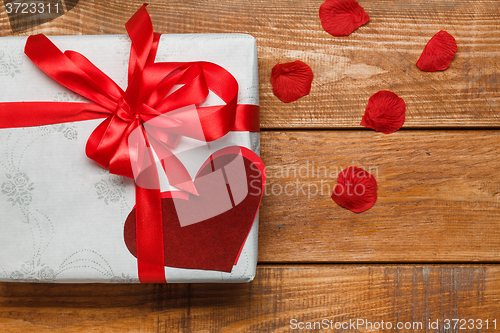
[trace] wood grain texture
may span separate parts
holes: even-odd
[[[401,131],[388,135],[365,131],[318,131],[290,132],[262,132],[261,137],[262,158],[266,165],[267,181],[261,208],[259,236],[259,261],[264,262],[456,262],[470,261],[500,262],[500,222],[498,218],[500,205],[500,176],[498,172],[500,136],[496,131]],[[374,175],[378,183],[378,201],[369,211],[357,214],[338,206],[330,197],[340,172],[350,165],[362,167]]]
[[[335,323],[361,319],[374,323],[389,322],[396,326],[398,322],[421,323],[425,325],[438,319],[442,325],[445,319],[489,319],[489,329],[473,330],[479,332],[498,332],[500,319],[500,268],[496,266],[340,266],[323,265],[319,266],[260,266],[255,281],[249,284],[135,285],[73,285],[0,284],[0,331],[5,332],[39,333],[86,332],[120,333],[133,332],[229,332],[290,332],[290,320],[295,319],[300,322],[331,320]],[[377,332],[382,331],[363,326],[356,329],[323,331],[328,332]],[[404,330],[400,332],[425,332],[425,329]],[[439,332],[458,332],[461,330],[444,330],[441,325]],[[497,319],[497,329],[491,326],[493,319]],[[316,332],[319,330],[300,330],[307,332]],[[433,333],[439,330],[426,330]],[[395,329],[386,332],[399,331]]]
[[[323,0],[250,0],[154,0],[148,8],[157,33],[249,33],[258,39],[261,104],[262,156],[268,167],[268,184],[260,213],[259,264],[255,281],[249,284],[111,285],[75,285],[0,283],[0,332],[26,333],[99,332],[290,332],[290,319],[308,323],[325,319],[340,322],[359,319],[377,322],[440,322],[438,330],[412,329],[399,332],[460,332],[443,328],[444,319],[489,319],[490,327],[474,330],[481,333],[500,331],[500,224],[498,220],[500,184],[498,151],[500,135],[490,130],[432,131],[441,128],[495,129],[500,127],[500,50],[500,2],[495,0],[397,0],[359,1],[370,16],[370,22],[343,39],[330,36],[322,29],[317,11]],[[77,6],[56,20],[13,34],[2,2],[0,2],[0,36],[19,35],[125,34],[124,24],[144,0],[81,0]],[[377,204],[365,213],[355,214],[338,206],[329,198],[339,171],[350,165],[362,166],[376,175],[379,187]],[[382,89],[392,90],[407,101],[405,129],[426,129],[385,135],[357,130],[369,96]],[[275,63],[302,60],[311,66],[315,75],[311,94],[293,103],[282,103],[273,95],[269,77]],[[424,73],[414,66],[427,41],[439,30],[446,30],[457,39],[459,52],[446,72]],[[417,263],[475,262],[479,265],[422,265]],[[362,327],[329,332],[376,332],[381,330]],[[285,129],[352,129],[333,131],[298,131]],[[362,262],[384,262],[384,265],[366,265]],[[355,263],[335,266],[330,263]],[[496,319],[496,330],[491,324]]]
[[[223,33],[228,32],[249,33],[258,39],[262,114],[261,121],[262,128],[358,128],[369,97],[379,90],[386,89],[396,93],[407,102],[406,128],[499,127],[500,95],[499,43],[500,2],[495,0],[469,1],[429,1],[425,0],[383,1],[359,1],[370,16],[370,22],[347,37],[339,38],[331,36],[322,29],[318,14],[322,1],[254,0],[184,1],[152,1],[148,9],[153,19],[155,30],[162,33]],[[63,16],[50,22],[17,34],[43,33],[48,34],[125,34],[124,24],[143,1],[83,1]],[[269,79],[272,67],[277,63],[298,60],[306,61],[316,73],[311,94],[293,103],[282,103],[273,94]],[[420,71],[415,64],[427,41],[439,30],[446,30],[457,39],[458,52],[449,69],[443,72],[429,73]],[[13,35],[5,11],[0,10],[0,36]]]

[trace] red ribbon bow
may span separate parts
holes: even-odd
[[[143,128],[143,124],[161,115],[167,116],[162,122],[162,128],[149,129],[143,138],[147,147],[152,147],[160,158],[170,184],[189,193],[197,195],[196,189],[185,167],[170,150],[176,145],[181,135],[201,140],[212,141],[222,137],[231,130],[259,131],[258,105],[237,105],[238,85],[234,77],[222,67],[209,62],[173,63],[154,63],[161,35],[153,32],[152,23],[144,4],[125,25],[132,42],[128,73],[128,88],[124,91],[85,57],[77,52],[67,51],[63,53],[44,35],[29,36],[24,53],[42,70],[53,79],[74,92],[92,101],[93,103],[27,102],[0,103],[0,128],[36,126],[56,123],[106,118],[93,132],[87,141],[86,155],[114,174],[134,178],[133,164],[142,164],[140,148],[130,146],[128,140],[131,133],[138,128]],[[136,185],[137,229],[137,255],[140,282],[165,282],[163,250],[163,227],[161,211],[161,196],[159,188],[147,189]],[[220,106],[196,107],[196,112],[177,112],[171,117],[167,113],[192,105],[198,105],[207,98],[210,89],[226,103]],[[202,126],[202,135],[193,129],[195,123]],[[170,94],[172,88],[177,85],[182,86]],[[153,159],[149,149],[145,152]],[[134,149],[137,153],[131,154]]]

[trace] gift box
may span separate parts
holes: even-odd
[[[148,29],[127,26],[130,36],[107,35],[91,36],[9,37],[0,38],[0,196],[1,226],[0,279],[4,281],[45,282],[115,282],[124,283],[147,282],[248,282],[254,278],[257,259],[258,209],[266,176],[259,155],[258,110],[258,76],[255,38],[242,34],[197,34],[149,36],[143,31],[151,28],[144,7],[135,16],[135,26],[145,25]],[[121,146],[103,163],[104,152],[112,145]],[[141,43],[151,45],[144,56]],[[237,83],[237,90],[230,88],[232,77]],[[160,89],[151,89],[171,80]],[[134,106],[129,100],[142,101]]]

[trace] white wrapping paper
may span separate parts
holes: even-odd
[[[125,246],[123,231],[125,220],[135,204],[134,181],[110,174],[85,155],[86,141],[94,129],[103,119],[51,125],[0,130],[0,281],[52,282],[105,282],[138,283],[137,262]],[[191,61],[210,61],[223,67],[235,77],[239,85],[238,104],[258,104],[258,79],[256,45],[253,37],[241,34],[188,34],[184,35],[162,35],[156,61],[186,62]],[[42,72],[23,53],[26,37],[0,37],[0,102],[37,101],[86,102],[83,98],[61,86]],[[125,36],[59,36],[50,38],[62,51],[73,50],[84,55],[125,90],[126,86],[130,40]],[[231,273],[165,267],[167,282],[250,282],[255,274],[257,255],[258,215],[238,260]],[[216,146],[221,147],[231,143],[246,147],[259,154],[259,133],[229,132]],[[193,160],[182,160],[193,178],[210,153],[210,148],[205,155]],[[211,92],[205,104],[219,104],[220,99]],[[186,141],[179,144],[184,149],[190,143]]]

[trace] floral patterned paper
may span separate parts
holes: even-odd
[[[0,239],[4,251],[0,251],[0,281],[42,282],[89,282],[138,283],[136,259],[127,251],[123,238],[123,225],[135,202],[133,181],[111,174],[85,156],[86,139],[102,120],[92,120],[27,128],[5,129],[0,130],[0,219],[1,226]],[[185,61],[189,58],[194,60],[203,53],[203,60],[216,62],[229,68],[240,84],[239,103],[258,103],[258,77],[256,69],[255,41],[248,35],[172,35],[162,37],[158,54],[162,61]],[[2,92],[0,102],[29,101],[85,102],[84,98],[60,86],[43,75],[22,52],[26,37],[0,38],[0,88]],[[129,39],[121,36],[73,36],[69,37],[50,37],[60,48],[80,51],[123,88],[127,81]],[[240,260],[231,273],[166,268],[167,282],[219,282],[224,281],[241,282],[253,279],[256,264],[257,226],[256,223],[242,251]],[[236,132],[233,142],[259,151],[259,133]],[[227,54],[226,47],[233,44],[237,45],[234,54]]]

